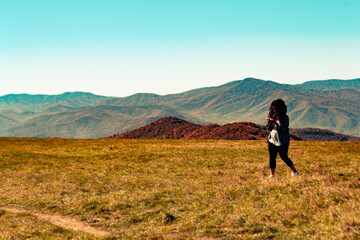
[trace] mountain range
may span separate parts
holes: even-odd
[[[275,82],[251,78],[242,80],[235,81],[219,86],[202,88],[176,94],[160,95],[145,93],[140,93],[123,98],[100,96],[89,93],[78,92],[55,95],[43,95],[11,94],[0,97],[0,136],[31,137],[96,138],[100,138],[132,130],[148,124],[163,117],[173,116],[199,124],[224,124],[238,122],[251,122],[263,125],[265,121],[270,103],[275,99],[280,98],[284,99],[288,107],[291,128],[320,128],[355,136],[360,136],[360,89],[360,79],[348,80],[334,80],[312,81],[297,85],[280,84]]]

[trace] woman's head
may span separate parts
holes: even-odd
[[[281,117],[285,116],[285,115],[287,112],[287,107],[285,103],[282,99],[277,99],[272,102],[270,107],[270,111],[275,111],[277,115],[278,114]]]

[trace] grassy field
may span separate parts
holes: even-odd
[[[289,155],[302,175],[291,178],[289,168],[279,159],[276,179],[266,179],[269,173],[268,164],[267,146],[265,141],[240,141],[114,140],[81,140],[0,138],[0,206],[26,209],[40,213],[63,215],[80,220],[100,229],[108,230],[112,235],[106,239],[360,239],[360,142],[291,142]],[[63,228],[39,219],[28,213],[14,213],[0,209],[0,239],[96,239],[93,236]]]

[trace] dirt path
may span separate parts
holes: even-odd
[[[39,219],[43,221],[46,221],[59,226],[72,230],[82,232],[88,234],[90,234],[96,237],[106,237],[110,235],[110,232],[93,227],[92,227],[85,223],[71,218],[59,215],[47,214],[38,213],[30,210],[18,209],[19,208],[2,207],[0,205],[0,209],[13,213],[26,213],[31,214],[35,216]]]

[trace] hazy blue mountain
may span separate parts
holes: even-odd
[[[360,90],[360,78],[356,78],[358,79],[346,80],[342,80],[336,79],[326,80],[308,81],[302,84],[298,84],[297,86],[307,89],[314,90],[332,90],[349,89],[353,89]]]
[[[109,97],[95,95],[91,93],[79,92],[68,92],[58,95],[41,95],[19,94],[11,94],[0,97],[0,112],[3,111],[9,110],[17,112],[26,111],[40,112],[54,105],[60,105],[68,107],[77,107],[75,108],[84,107],[90,107]]]
[[[0,114],[0,126],[4,129],[5,129],[17,126],[18,125],[18,121],[15,120],[5,115]]]
[[[78,111],[68,112],[64,112],[53,114],[43,114],[27,121],[19,126],[7,129],[1,132],[2,136],[31,137],[52,137],[75,138],[96,138],[108,136],[118,132],[127,131],[149,123],[159,118],[171,115],[184,116],[180,114],[174,109],[164,106],[109,106],[102,105],[88,108]]]

